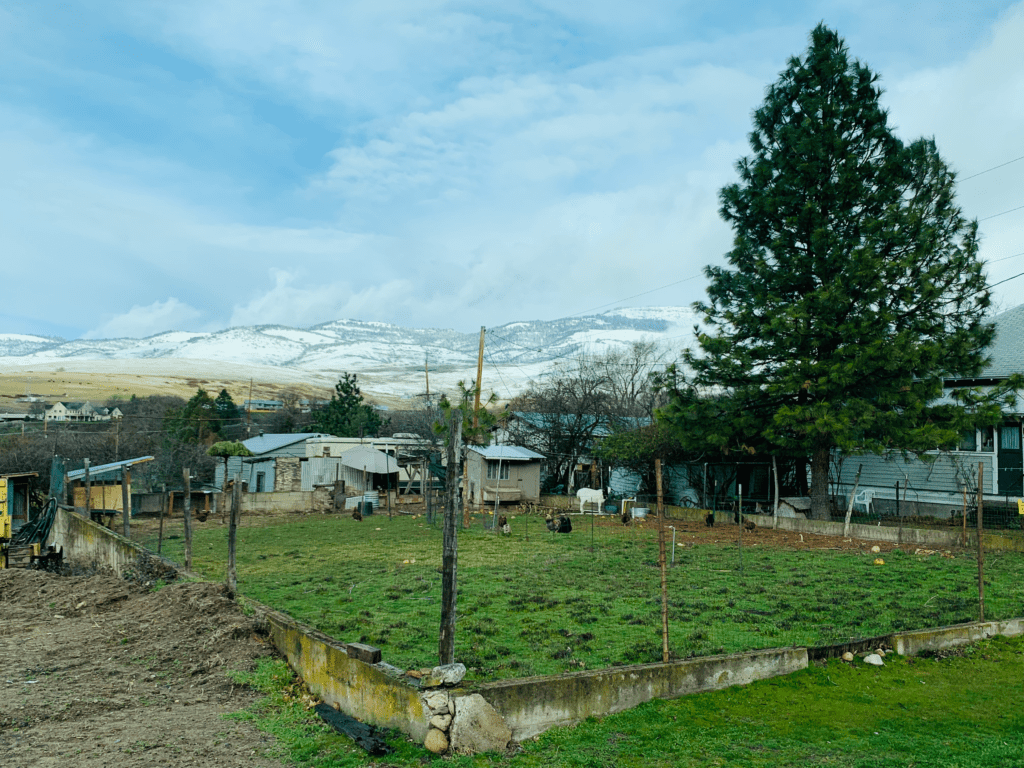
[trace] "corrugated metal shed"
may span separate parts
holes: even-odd
[[[468,450],[478,453],[488,460],[515,461],[520,461],[543,460],[544,456],[525,447],[504,445],[499,445],[482,447],[474,446]]]
[[[154,456],[146,456],[90,467],[90,480],[96,480],[105,475],[116,475],[119,477],[123,469],[154,460]],[[72,481],[77,480],[84,480],[85,474],[85,469],[74,470],[67,473],[68,479]]]
[[[368,446],[358,446],[343,453],[340,459],[344,465],[352,468],[378,474],[398,473],[399,469],[397,461],[392,457]]]
[[[332,436],[324,433],[299,433],[293,434],[279,433],[259,435],[243,441],[243,445],[255,454],[260,455],[273,452],[279,452],[288,447],[301,444],[300,450],[292,455],[299,456],[305,456],[305,441],[312,438],[323,438]]]

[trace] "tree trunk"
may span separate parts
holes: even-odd
[[[817,444],[814,449],[811,459],[811,518],[819,520],[830,520],[830,506],[828,493],[830,446],[826,444]]]

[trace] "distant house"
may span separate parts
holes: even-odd
[[[243,401],[243,411],[248,412],[274,412],[284,409],[284,402],[279,400],[269,400],[253,399]]]
[[[249,458],[229,457],[227,463],[227,475],[230,480],[240,473],[242,482],[250,492],[297,491],[302,489],[302,465],[307,455],[306,441],[311,440],[332,437],[324,433],[300,433],[296,434],[265,434],[245,440],[243,444],[255,455]],[[216,487],[224,487],[225,464],[222,459],[216,467],[215,482]]]
[[[906,460],[899,451],[881,455],[848,456],[843,459],[839,479],[840,492],[848,494],[852,488],[858,469],[863,467],[857,492],[873,512],[891,514],[897,509],[896,484],[900,484],[899,508],[901,515],[935,515],[946,517],[963,507],[965,490],[971,496],[977,493],[978,464],[983,466],[983,492],[986,502],[1010,502],[1013,506],[1024,493],[1024,460],[1022,424],[1024,420],[1024,400],[1019,393],[1016,408],[1004,411],[1002,424],[968,431],[954,450],[932,452],[927,462],[910,455]],[[977,378],[949,378],[944,383],[947,399],[959,387],[991,387],[1004,383],[1013,373],[1024,373],[1024,304],[995,316],[996,338],[990,350],[991,363]]]
[[[44,414],[44,421],[65,422],[85,422],[106,421],[121,418],[123,414],[118,407],[110,408],[99,406],[92,406],[88,401],[82,402],[66,402],[60,401],[46,408]]]
[[[540,502],[541,467],[545,456],[522,446],[481,446],[469,446],[466,456],[468,484],[467,495],[468,503],[478,506],[494,503],[496,499],[500,502]]]

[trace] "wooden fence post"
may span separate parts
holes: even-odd
[[[661,459],[657,458],[655,463],[659,525],[659,563],[661,582],[662,614],[662,654],[664,663],[669,662],[669,638],[666,552],[664,522],[665,515]]]
[[[192,564],[192,536],[191,513],[191,499],[190,468],[183,468],[184,495],[184,509],[183,514],[184,536],[185,541],[184,546],[184,557],[186,570],[191,570]]]
[[[978,575],[979,621],[985,622],[984,603],[984,560],[983,537],[983,505],[984,467],[983,463],[979,461],[978,471],[977,514],[977,553]]]
[[[461,409],[454,409],[451,414],[448,431],[446,485],[446,494],[443,525],[442,599],[441,608],[441,621],[439,637],[439,664],[449,664],[454,662],[454,647],[456,619],[457,569],[458,497],[458,459],[461,453],[461,440],[463,415]]]
[[[123,536],[130,539],[131,498],[131,472],[130,468],[126,467],[122,471],[122,496],[123,518]]]
[[[236,552],[237,528],[239,515],[241,483],[241,476],[239,472],[234,479],[231,496],[229,529],[228,535],[227,587],[230,595],[233,599],[237,591]]]

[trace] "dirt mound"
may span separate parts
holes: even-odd
[[[245,724],[226,721],[219,715],[246,707],[253,699],[250,692],[233,684],[225,672],[251,668],[256,658],[270,653],[256,618],[245,616],[220,584],[178,583],[153,591],[109,575],[63,576],[36,571],[6,570],[0,572],[0,749],[6,765],[62,765],[72,761],[78,766],[185,765],[278,765],[263,757],[270,742]]]

